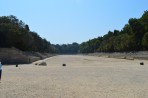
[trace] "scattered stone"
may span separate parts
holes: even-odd
[[[66,64],[63,64],[63,66],[66,66]]]
[[[140,65],[144,65],[144,62],[140,62]]]
[[[38,63],[35,63],[35,65],[38,65]]]
[[[18,64],[16,64],[16,67],[18,67]]]
[[[41,66],[47,66],[46,62],[42,62],[37,65]]]

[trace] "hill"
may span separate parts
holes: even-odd
[[[54,50],[54,49],[50,43],[50,42],[45,39],[42,38],[35,32],[30,31],[29,26],[26,24],[21,20],[17,19],[18,18],[12,15],[9,16],[1,16],[0,19],[0,47],[3,48],[9,48],[14,47],[23,51],[27,51],[44,52],[48,52],[52,53]]]
[[[66,54],[85,53],[104,52],[121,52],[140,51],[147,51],[148,49],[148,11],[145,11],[143,15],[138,19],[136,18],[130,18],[127,24],[126,23],[122,30],[118,30],[110,31],[106,34],[104,36],[100,36],[98,37],[82,43],[80,44],[76,43],[59,45],[53,45],[48,41],[45,39],[43,39],[35,32],[30,31],[29,26],[23,22],[12,15],[8,16],[4,16],[0,17],[0,47],[3,48],[8,48],[15,47],[23,51],[27,51],[44,52],[53,53],[53,52]]]
[[[110,31],[106,34],[103,36],[96,38],[90,40],[86,42],[83,42],[80,46],[80,52],[82,53],[86,53],[103,52],[120,52],[137,51],[147,51],[148,49],[148,11],[145,11],[141,18],[138,19],[134,18],[129,19],[128,24],[125,25],[121,31],[118,30]]]

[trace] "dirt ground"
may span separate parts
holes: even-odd
[[[131,60],[119,59],[100,57],[89,56],[71,55],[61,55],[53,57],[43,60],[43,61],[47,62],[47,66],[39,66],[34,64],[41,61],[35,62],[31,64],[25,65],[20,65],[16,68],[15,65],[9,66],[3,66],[2,79],[0,85],[0,98],[148,98],[148,60]],[[140,62],[144,62],[144,65],[140,65]],[[62,64],[66,64],[68,66],[63,67]]]

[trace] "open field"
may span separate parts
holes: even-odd
[[[35,65],[36,62],[27,65],[19,65],[19,67],[11,66],[3,66],[3,71],[2,80],[0,84],[0,98],[148,98],[148,60],[133,60],[119,59],[100,57],[91,56],[69,55],[60,55],[43,60],[47,62],[47,66],[41,66]],[[65,67],[61,66],[64,62],[67,66]],[[144,65],[140,65],[139,62],[144,62]],[[42,61],[37,61],[38,63]]]

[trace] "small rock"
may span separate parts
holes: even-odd
[[[144,65],[144,62],[140,62],[140,65]]]
[[[35,65],[38,65],[38,63],[35,63]]]
[[[66,64],[63,64],[63,66],[66,66]]]
[[[16,64],[16,67],[18,67],[18,64]]]
[[[40,65],[38,66],[47,66],[46,62],[42,62],[38,64]]]

